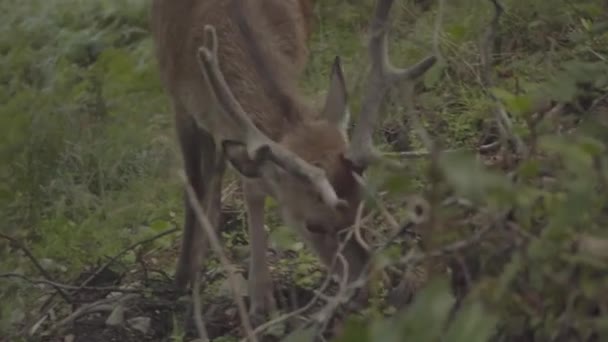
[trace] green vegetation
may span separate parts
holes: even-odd
[[[504,0],[505,11],[496,34],[496,53],[490,70],[494,85],[484,90],[479,43],[494,13],[490,0],[445,0],[442,25],[436,30],[438,2],[408,0],[395,3],[390,45],[394,65],[410,65],[440,46],[441,58],[418,85],[396,89],[390,94],[377,140],[385,151],[423,149],[414,114],[418,112],[433,141],[445,149],[470,149],[498,141],[492,94],[509,113],[513,122],[512,133],[523,140],[526,154],[515,154],[512,148],[484,152],[477,156],[464,152],[408,161],[407,171],[395,174],[378,167],[369,176],[370,187],[385,193],[379,198],[400,225],[409,220],[413,193],[424,199],[432,219],[412,225],[433,257],[397,262],[411,251],[412,238],[401,234],[378,254],[377,267],[391,265],[405,273],[391,276],[393,284],[378,285],[369,307],[349,316],[341,341],[599,341],[608,338],[608,197],[608,5],[603,0]],[[107,312],[95,329],[83,324],[40,335],[71,311],[59,296],[49,299],[54,289],[13,277],[18,275],[78,286],[93,271],[132,244],[182,225],[182,193],[176,171],[181,167],[167,99],[160,86],[147,21],[149,1],[2,0],[0,10],[0,128],[0,340],[46,340],[86,332],[104,340],[164,340],[183,336],[183,309],[176,297],[161,305],[154,301],[163,272],[172,274],[179,234],[170,234],[124,253],[108,267],[120,276],[113,282],[96,281],[89,286],[131,284],[146,278],[146,299],[158,304],[160,314],[150,314],[140,304],[136,316],[154,316],[155,336],[145,337],[103,326]],[[342,55],[356,110],[367,61],[363,39],[375,1],[319,1],[311,59],[303,85],[314,99],[323,94],[334,55]],[[283,292],[294,290],[302,306],[325,277],[316,260],[274,216],[268,220],[276,256],[272,268]],[[217,322],[207,320],[217,341],[232,341],[238,336],[238,317],[226,289],[223,269],[211,259],[206,272],[205,301],[216,306]],[[245,269],[247,253],[240,196],[232,179],[227,182],[226,221],[222,234],[233,261]],[[396,232],[382,214],[372,217],[379,245]],[[428,268],[429,279],[417,286],[412,303],[400,304],[412,282],[410,275]],[[37,328],[33,338],[22,335],[55,303],[54,315]],[[291,341],[309,341],[314,324],[287,337]],[[25,251],[29,251],[49,275],[42,275]],[[283,338],[289,331],[282,325],[270,331]],[[447,199],[466,199],[466,205],[447,205]],[[88,296],[82,301],[91,302],[101,298]],[[445,247],[464,242],[465,248]]]

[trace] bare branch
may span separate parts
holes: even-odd
[[[499,0],[489,0],[492,4],[494,8],[494,15],[484,34],[480,49],[481,66],[482,70],[481,75],[481,80],[482,84],[486,89],[490,97],[495,103],[497,109],[494,110],[504,149],[507,142],[512,141],[515,145],[516,149],[519,154],[526,154],[527,148],[521,139],[513,130],[513,124],[506,110],[502,104],[489,90],[494,84],[492,76],[493,56],[495,53],[494,49],[497,31],[498,31],[501,17],[504,12],[504,9]]]
[[[201,284],[201,280],[200,282],[201,275],[198,273],[194,280],[194,283],[192,287],[192,296],[194,304],[194,319],[196,328],[200,338],[201,342],[207,342],[210,340],[202,315],[202,302],[200,294]]]
[[[336,255],[327,271],[327,274],[322,284],[315,293],[314,297],[306,304],[302,307],[291,312],[278,317],[259,326],[253,331],[254,334],[258,334],[273,326],[299,315],[310,309],[320,299],[324,297],[323,293],[327,288],[331,282],[332,278],[332,274],[338,259],[345,264],[345,271],[341,283],[346,285],[346,279],[348,279],[348,265],[342,254],[341,254],[346,245],[354,235],[356,235],[363,221],[361,215],[363,212],[363,207],[360,205],[356,221],[350,229],[346,231],[346,236],[338,247]],[[363,286],[366,283],[362,281],[356,281],[349,286],[343,285],[341,287],[341,293],[347,291],[347,289],[355,289]],[[365,243],[362,248],[370,248]],[[336,302],[342,303],[345,300],[336,300]],[[332,301],[332,298],[325,298],[329,301]],[[241,342],[245,342],[246,339],[242,339]],[[333,303],[331,307],[335,307]],[[347,296],[349,299],[351,296]]]
[[[135,294],[127,294],[115,297],[107,298],[97,301],[93,303],[87,304],[80,307],[71,314],[55,324],[51,328],[46,331],[49,333],[56,331],[61,328],[88,314],[99,312],[103,312],[112,311],[117,303],[124,303],[140,297],[139,295]]]
[[[174,228],[162,232],[140,241],[134,243],[125,248],[117,254],[111,258],[104,264],[100,267],[92,274],[85,280],[83,281],[76,291],[77,291],[83,288],[117,260],[126,254],[139,246],[152,242],[159,239],[163,237],[175,233],[181,230],[178,228]]]
[[[129,290],[109,287],[88,287],[87,285],[100,274],[117,260],[130,251],[139,246],[156,240],[163,237],[179,231],[179,228],[175,228],[160,233],[140,241],[134,243],[127,247],[111,258],[80,284],[79,286],[66,288],[75,292],[83,290],[88,291],[101,291],[124,292],[130,292]],[[29,331],[28,333],[31,335],[35,334],[39,323],[43,322],[52,310],[54,306],[44,311],[34,322],[34,324],[25,328],[24,331]],[[52,300],[52,296],[47,301],[48,304]],[[58,283],[54,283],[55,286],[62,285]],[[51,285],[51,281],[47,281],[48,285]],[[136,293],[139,291],[135,290],[132,292]]]
[[[399,263],[406,264],[418,263],[427,259],[441,257],[445,255],[457,252],[467,248],[481,241],[492,229],[496,225],[490,224],[478,230],[471,236],[465,239],[461,240],[455,242],[426,253],[422,252],[418,253],[410,253],[399,259]]]
[[[113,286],[96,287],[82,286],[73,286],[43,279],[32,279],[22,274],[16,273],[0,273],[0,278],[10,279],[13,278],[19,279],[35,285],[46,285],[58,289],[72,291],[83,291],[106,292],[135,293],[143,294],[145,292],[147,293],[162,294],[172,293],[176,291],[169,289],[160,290],[148,289],[143,289],[125,288]]]
[[[50,275],[39,262],[30,250],[26,247],[24,243],[10,236],[0,233],[0,237],[8,241],[16,248],[22,250],[25,254],[31,261],[35,267],[48,282],[52,284],[54,279]],[[72,303],[72,301],[68,294],[61,288],[52,285],[60,296],[68,303]]]
[[[205,25],[206,40],[205,45],[199,49],[199,60],[202,71],[211,87],[219,104],[245,135],[245,144],[250,158],[256,160],[269,159],[292,174],[307,180],[319,193],[326,204],[334,208],[345,207],[346,203],[338,198],[323,170],[308,163],[287,149],[274,142],[258,129],[245,112],[238,101],[234,96],[221,71],[218,60],[218,50],[217,35],[214,27]]]
[[[181,173],[181,177],[184,183],[189,201],[194,210],[195,215],[200,225],[200,227],[209,240],[210,244],[228,275],[228,280],[234,295],[243,328],[245,333],[252,342],[257,342],[257,338],[253,331],[251,323],[248,316],[245,304],[239,293],[239,291],[233,268],[231,265],[229,260],[224,252],[218,237],[207,216],[204,212],[191,185],[188,180],[185,174]]]
[[[387,157],[392,157],[407,158],[411,159],[429,157],[432,153],[424,148],[420,150],[411,151],[389,152],[383,152],[383,155]],[[483,153],[493,150],[499,146],[499,142],[493,142],[488,144],[480,146],[475,149],[465,149],[467,148],[459,149],[454,149],[442,150],[441,153],[455,153],[469,151],[473,151]]]

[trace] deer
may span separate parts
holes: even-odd
[[[388,19],[394,0],[378,0],[371,21],[368,49],[371,64],[356,123],[349,138],[350,115],[347,86],[340,57],[336,56],[331,67],[325,99],[320,107],[307,100],[298,83],[309,60],[309,42],[313,27],[313,0],[153,0],[151,14],[151,27],[161,82],[170,100],[187,181],[194,190],[199,203],[191,203],[186,196],[182,241],[175,274],[175,285],[182,290],[192,284],[206,253],[206,241],[193,212],[193,205],[201,205],[216,230],[220,219],[222,180],[228,165],[232,167],[240,177],[246,213],[250,251],[248,278],[251,316],[259,319],[275,308],[271,277],[267,262],[268,236],[264,226],[266,197],[276,199],[283,222],[297,231],[332,274],[350,284],[364,277],[370,260],[370,252],[355,239],[343,241],[341,233],[353,225],[364,196],[361,178],[371,165],[383,160],[382,153],[373,145],[372,136],[386,92],[395,82],[413,82],[434,65],[435,57],[430,55],[408,68],[397,68],[388,60]],[[334,263],[339,247],[343,262]]]

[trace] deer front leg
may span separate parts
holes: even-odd
[[[175,278],[177,287],[181,290],[185,290],[193,281],[201,266],[203,257],[207,249],[207,244],[202,234],[194,213],[194,205],[205,205],[209,202],[214,182],[221,182],[221,177],[216,166],[219,162],[214,141],[211,134],[197,126],[193,118],[186,111],[181,104],[176,103],[174,107],[177,132],[183,158],[185,173],[200,203],[191,203],[185,195],[185,220],[179,258]]]
[[[263,322],[266,315],[275,309],[275,301],[273,295],[272,281],[269,270],[266,257],[268,241],[267,233],[264,228],[264,210],[265,194],[254,185],[244,180],[243,184],[244,198],[248,216],[248,224],[250,247],[250,262],[248,279],[249,285],[250,309],[250,314],[253,324],[257,326]]]

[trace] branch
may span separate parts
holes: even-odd
[[[427,259],[440,257],[463,250],[477,243],[483,239],[487,233],[491,231],[494,226],[492,223],[475,232],[475,233],[468,238],[460,240],[437,249],[426,253],[409,253],[398,260],[398,263],[405,264],[418,263]]]
[[[0,233],[0,238],[7,240],[15,247],[23,251],[26,255],[32,262],[35,267],[41,274],[49,283],[53,283],[53,279],[50,275],[39,262],[30,250],[26,247],[24,243],[10,236]],[[51,285],[56,288],[55,289],[66,302],[71,304],[72,302],[71,298],[68,295],[62,288]]]
[[[255,334],[260,334],[271,327],[303,313],[312,307],[320,299],[324,297],[323,293],[331,283],[333,270],[336,265],[336,261],[339,260],[344,263],[344,269],[346,270],[341,283],[344,283],[347,278],[348,280],[348,265],[341,254],[344,248],[351,238],[357,234],[363,220],[361,216],[363,211],[361,205],[358,209],[356,221],[351,228],[347,231],[347,235],[338,247],[336,255],[327,271],[326,277],[321,285],[311,300],[307,302],[304,306],[300,308],[278,317],[259,326],[252,332]],[[337,299],[344,290],[345,286],[342,286],[339,294],[330,299],[326,299],[330,302],[343,302],[343,300],[339,300]],[[364,282],[360,281],[356,281],[357,288],[363,286]],[[243,339],[239,342],[245,342],[247,339]],[[367,244],[362,247],[366,248]],[[317,312],[320,312],[324,309],[322,309]]]
[[[194,319],[196,328],[201,342],[208,342],[210,341],[208,333],[206,329],[204,321],[202,315],[202,302],[200,294],[201,283],[200,278],[200,274],[197,274],[194,280],[194,283],[192,287],[192,291],[194,306]]]
[[[113,257],[100,267],[91,275],[85,280],[81,284],[76,290],[77,291],[82,289],[102,272],[106,269],[117,260],[130,251],[141,245],[143,245],[159,239],[163,237],[174,233],[179,231],[179,228],[173,228],[160,233],[140,241],[132,244],[124,249]]]
[[[486,90],[489,96],[496,105],[495,114],[502,141],[505,148],[506,142],[511,141],[515,144],[516,150],[521,156],[527,154],[527,149],[520,137],[512,130],[513,124],[506,110],[502,104],[488,89],[494,85],[492,77],[492,70],[494,50],[496,36],[500,23],[500,19],[505,10],[498,0],[490,0],[494,7],[494,15],[485,33],[480,47],[481,81],[482,85]]]
[[[128,252],[139,246],[156,240],[170,234],[174,233],[180,230],[179,228],[175,228],[160,233],[153,236],[132,244],[117,254],[100,267],[77,287],[72,290],[75,292],[82,290],[89,290],[95,289],[87,286],[88,284],[112,264],[121,257]],[[44,321],[45,317],[53,310],[53,306],[42,314],[35,321],[34,326],[29,326],[24,329],[24,331],[30,330],[30,335],[33,335],[35,332],[36,324],[40,322]],[[47,301],[48,304],[52,299],[52,295]],[[129,292],[122,288],[121,292]],[[94,288],[99,290],[100,288]],[[35,330],[32,332],[31,330]],[[58,285],[57,283],[54,284]]]
[[[53,287],[57,290],[80,291],[112,292],[129,293],[134,293],[141,294],[145,293],[162,294],[173,293],[176,291],[169,289],[162,290],[144,289],[131,289],[112,286],[100,287],[78,286],[69,285],[43,279],[32,279],[22,274],[16,273],[0,273],[0,278],[4,278],[9,279],[14,278],[23,280],[34,285],[45,285]]]
[[[103,312],[110,311],[114,309],[116,303],[123,303],[140,297],[136,294],[124,294],[126,295],[115,297],[107,298],[88,304],[82,306],[75,311],[71,314],[54,325],[46,333],[50,333],[55,331],[62,327],[71,323],[83,316],[89,314],[102,311]]]
[[[233,267],[231,267],[230,262],[223,250],[220,242],[212,225],[204,212],[190,183],[182,171],[180,175],[184,183],[189,201],[194,210],[195,215],[203,232],[209,240],[211,245],[228,275],[228,280],[234,295],[238,310],[245,333],[252,342],[257,342],[257,338],[253,331],[251,323],[248,316],[245,304],[240,295],[234,273]]]
[[[410,151],[388,152],[384,152],[383,155],[390,157],[409,158],[413,159],[417,158],[421,158],[431,156],[432,152],[426,149],[422,149],[420,150]],[[442,150],[441,153],[454,153],[468,151],[475,151],[480,153],[484,153],[490,151],[499,146],[499,142],[494,142],[484,145],[480,146],[474,149],[465,149],[467,148],[460,149],[456,149]]]

